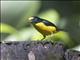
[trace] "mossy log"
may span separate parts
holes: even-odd
[[[0,54],[1,60],[80,60],[80,52],[78,51],[71,50],[67,49],[65,45],[63,44],[65,43],[59,42],[55,42],[53,43],[49,41],[25,41],[27,42],[23,41],[25,42],[14,42],[2,43],[0,44],[1,52],[1,56]]]

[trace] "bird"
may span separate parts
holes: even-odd
[[[35,28],[36,30],[40,32],[43,36],[44,37],[40,40],[44,40],[46,37],[47,36],[58,32],[62,29],[59,29],[56,25],[49,21],[42,18],[35,16],[30,17],[29,19],[31,23]]]

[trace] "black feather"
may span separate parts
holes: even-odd
[[[53,26],[57,28],[57,26],[56,26],[52,23],[46,20],[41,21],[46,25],[49,26]]]

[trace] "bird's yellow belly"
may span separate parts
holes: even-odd
[[[49,35],[56,32],[56,28],[53,26],[47,26],[42,23],[37,23],[36,26],[35,26],[38,31],[44,35]]]

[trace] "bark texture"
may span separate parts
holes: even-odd
[[[63,44],[65,43],[59,42],[55,42],[53,43],[49,41],[29,41],[25,42],[26,41],[22,42],[14,42],[2,43],[0,44],[1,52],[1,56],[0,54],[1,60],[80,60],[80,52],[78,51],[71,50],[66,48],[67,47]]]

